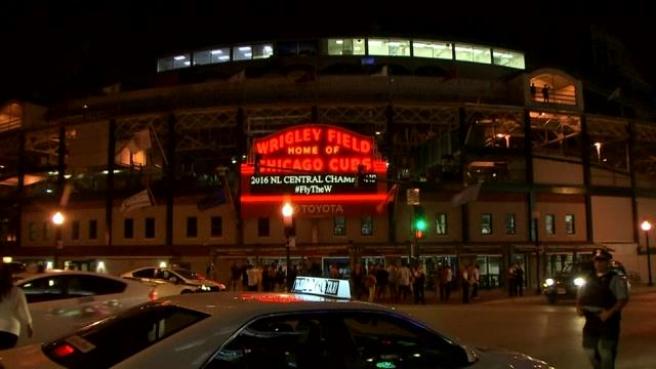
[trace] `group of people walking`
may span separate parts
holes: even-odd
[[[364,295],[369,302],[378,301],[407,302],[412,295],[414,303],[420,304],[425,304],[425,293],[426,275],[421,265],[416,265],[410,266],[405,262],[401,264],[394,263],[385,268],[382,264],[375,264],[369,265],[368,269],[361,264],[356,264],[351,274],[351,281],[353,289],[353,295],[357,298],[362,300]]]

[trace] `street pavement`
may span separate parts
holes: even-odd
[[[580,369],[591,368],[581,348],[581,333],[584,322],[582,317],[577,316],[573,301],[564,301],[554,305],[548,305],[542,296],[529,295],[522,298],[502,298],[498,291],[483,291],[481,299],[465,306],[455,299],[450,304],[398,305],[399,310],[406,312],[424,321],[442,333],[474,346],[506,349],[521,352],[546,361],[557,368],[570,369]],[[656,369],[656,288],[636,287],[633,292],[630,301],[623,314],[622,328],[617,365],[617,369]]]

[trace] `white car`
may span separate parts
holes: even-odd
[[[123,274],[123,278],[143,280],[146,281],[163,281],[174,284],[180,287],[180,293],[205,292],[213,292],[222,291],[226,289],[225,285],[202,277],[197,274],[186,269],[171,267],[173,268],[142,267]]]
[[[175,296],[165,300],[146,304],[93,324],[41,346],[34,345],[0,352],[0,362],[8,369],[29,368],[52,369],[56,368],[133,369],[153,368],[162,369],[221,369],[260,368],[273,369],[292,368],[299,369],[470,368],[474,369],[493,368],[542,369],[550,368],[546,363],[518,353],[485,351],[467,347],[388,307],[368,303],[332,300],[310,295],[278,293],[211,293]]]
[[[29,339],[23,331],[17,345],[38,342],[43,342],[51,340],[67,332],[74,331],[87,324],[117,313],[122,310],[156,299],[159,295],[157,287],[153,284],[146,284],[101,274],[75,271],[55,271],[39,274],[19,274],[15,284],[24,291],[33,320],[34,335]]]

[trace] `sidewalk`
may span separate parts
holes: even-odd
[[[541,294],[537,295],[535,289],[530,289],[524,290],[523,296],[519,297],[509,297],[506,289],[497,288],[499,289],[479,290],[479,298],[470,301],[470,304],[498,304],[510,302],[538,302],[542,300],[546,303],[546,298]],[[447,305],[462,305],[462,294],[460,290],[452,293],[448,302],[438,302],[439,296],[435,291],[426,291],[425,294],[426,305],[432,304]],[[631,295],[638,295],[650,293],[656,293],[656,286],[649,287],[645,284],[635,284],[631,286]],[[388,298],[373,301],[377,303],[399,305],[414,305],[413,297],[411,296],[405,301],[393,301]]]

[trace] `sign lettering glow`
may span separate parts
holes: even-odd
[[[246,213],[262,213],[267,211],[263,204],[280,207],[280,196],[288,196],[290,201],[301,208],[296,209],[299,215],[312,216],[327,216],[339,214],[348,214],[364,209],[365,203],[373,207],[386,200],[387,184],[379,179],[387,177],[387,164],[377,151],[374,137],[364,135],[336,126],[317,124],[306,124],[288,128],[264,137],[253,139],[247,161],[241,165],[241,196],[240,201]]]

